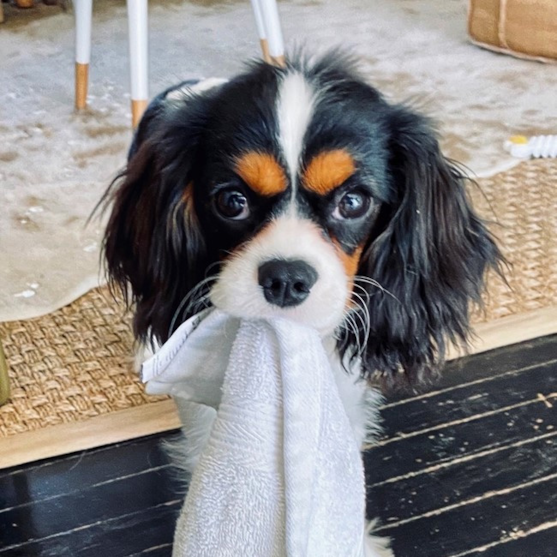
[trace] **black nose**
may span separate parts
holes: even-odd
[[[296,306],[302,303],[308,296],[312,287],[317,280],[318,275],[315,269],[305,262],[300,260],[292,261],[274,259],[263,264],[259,267],[258,276],[258,281],[263,290],[265,298],[270,303],[282,307]]]

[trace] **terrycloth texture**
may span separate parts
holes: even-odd
[[[177,525],[173,557],[197,556],[237,557],[241,555],[260,557],[354,557],[363,555],[365,498],[363,469],[358,447],[341,401],[328,358],[320,338],[315,331],[284,320],[264,321],[239,321],[214,310],[210,315],[187,321],[143,368],[143,376],[151,392],[166,392],[217,408],[217,415],[209,441],[194,472],[187,497]]]

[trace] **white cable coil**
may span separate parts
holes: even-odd
[[[542,135],[529,138],[522,136],[516,136],[511,138],[506,142],[506,146],[511,155],[518,158],[557,158],[557,135]]]
[[[528,142],[531,144],[532,156],[536,158],[546,158],[550,157],[552,158],[557,157],[557,135],[546,135],[544,136],[535,136]]]

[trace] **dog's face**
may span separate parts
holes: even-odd
[[[200,141],[201,164],[190,185],[200,223],[213,258],[223,261],[209,296],[214,305],[236,316],[248,318],[283,316],[319,329],[322,333],[334,333],[350,308],[360,259],[381,205],[387,200],[390,185],[387,177],[388,151],[378,112],[383,109],[379,101],[373,110],[364,109],[367,88],[347,84],[344,94],[297,71],[283,74],[271,71],[223,86],[216,108],[206,125],[208,131]]]
[[[113,193],[115,204],[104,242],[109,270],[114,280],[130,290],[136,304],[135,333],[144,340],[149,334],[163,342],[184,319],[200,308],[199,299],[241,318],[285,317],[339,337],[339,350],[363,358],[365,372],[415,378],[432,369],[444,349],[445,340],[465,339],[468,331],[468,304],[479,299],[486,267],[497,263],[500,255],[486,229],[470,208],[460,173],[443,158],[427,120],[401,107],[392,106],[350,71],[348,62],[331,55],[312,65],[296,63],[283,70],[260,63],[243,75],[200,95],[173,93],[161,97],[146,114],[138,132],[127,169]]]

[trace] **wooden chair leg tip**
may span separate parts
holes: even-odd
[[[84,64],[76,63],[75,68],[75,107],[79,110],[86,108],[87,104],[88,80],[89,64]]]
[[[148,101],[146,100],[131,100],[132,120],[132,125],[135,130],[138,126],[144,112],[147,107]]]

